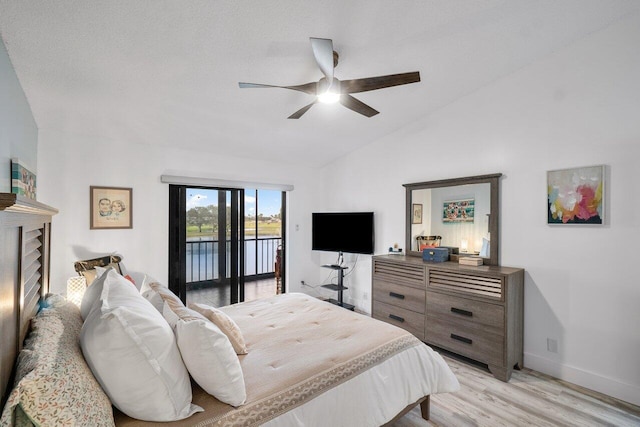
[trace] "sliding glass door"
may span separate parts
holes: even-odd
[[[245,189],[245,215],[244,219],[245,235],[245,275],[246,279],[245,294],[245,300],[251,300],[271,296],[275,294],[284,292],[284,250],[286,193],[277,190]]]
[[[190,296],[195,296],[198,301],[220,306],[244,301],[244,227],[240,219],[244,217],[244,204],[239,202],[244,199],[244,189],[225,189],[201,188],[170,185],[169,248],[169,266],[170,288],[179,295],[184,302],[191,300]]]
[[[199,302],[215,306],[221,306],[271,296],[284,291],[284,229],[285,193],[278,191],[249,189],[207,188],[170,185],[169,246],[169,286],[184,301]]]

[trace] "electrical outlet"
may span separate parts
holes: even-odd
[[[557,353],[558,351],[558,345],[557,340],[549,338],[547,338],[547,350],[552,353]]]

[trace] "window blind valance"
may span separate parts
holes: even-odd
[[[213,178],[194,177],[171,175],[161,175],[161,182],[164,183],[178,185],[187,185],[209,187],[244,189],[262,189],[269,190],[292,191],[295,187],[290,184],[283,184],[247,181],[235,180],[229,180]]]

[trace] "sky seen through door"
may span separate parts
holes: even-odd
[[[211,205],[217,205],[218,201],[217,190],[199,189],[190,189],[187,197],[186,206],[187,210],[196,207],[205,207]],[[279,214],[281,207],[281,191],[259,190],[259,197],[260,213],[267,217]],[[255,208],[256,204],[255,189],[247,189],[245,199],[245,215],[252,216],[256,215]]]

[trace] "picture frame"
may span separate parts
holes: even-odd
[[[556,224],[565,225],[579,224],[602,225],[605,220],[605,165],[589,166],[547,171],[547,224],[552,225]]]
[[[469,198],[467,199],[444,201],[443,204],[442,219],[443,223],[473,223],[475,214],[475,198]]]
[[[10,166],[11,180],[11,192],[31,199],[36,200],[37,187],[36,184],[36,175],[22,162],[16,158],[12,158]]]
[[[90,229],[132,229],[132,188],[90,186]]]
[[[422,224],[423,220],[422,216],[423,210],[423,205],[421,204],[412,204],[412,224]]]

